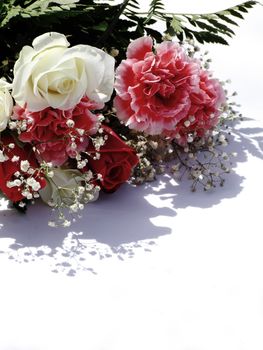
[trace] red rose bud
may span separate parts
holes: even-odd
[[[92,156],[88,158],[88,168],[92,170],[95,174],[100,174],[102,177],[98,184],[104,192],[113,192],[117,190],[121,184],[127,181],[130,177],[132,169],[138,164],[139,160],[136,154],[134,149],[130,147],[114,133],[112,129],[103,125],[104,133],[108,137],[104,145],[100,148],[99,152],[95,150],[93,145],[90,143],[86,151]],[[100,155],[100,159],[94,159],[91,157],[97,153],[101,154]]]

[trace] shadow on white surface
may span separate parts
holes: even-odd
[[[246,161],[248,159],[248,155],[251,155],[260,159],[263,159],[263,127],[258,127],[259,123],[252,119],[244,118],[244,120],[238,124],[238,128],[235,129],[234,136],[237,140],[230,145],[232,149],[238,153],[237,161],[240,162]],[[250,126],[245,126],[248,122]]]
[[[155,226],[151,223],[150,218],[160,215],[172,217],[176,214],[174,208],[157,208],[147,202],[144,196],[151,190],[142,187],[133,189],[128,185],[124,185],[119,191],[111,195],[102,194],[100,200],[86,206],[85,210],[82,214],[82,218],[77,220],[70,228],[52,228],[47,225],[50,218],[50,208],[41,203],[29,207],[26,214],[17,213],[14,209],[2,211],[0,234],[2,241],[0,245],[0,253],[7,255],[9,259],[22,263],[32,262],[39,260],[48,262],[54,272],[65,272],[70,275],[74,275],[77,270],[88,270],[93,271],[90,265],[95,258],[100,260],[114,256],[121,260],[128,257],[132,257],[137,249],[150,251],[155,239],[163,235],[171,234],[171,228]]]
[[[69,228],[52,228],[47,225],[50,215],[50,209],[40,202],[30,207],[27,214],[20,214],[13,210],[3,210],[1,214],[0,235],[0,256],[5,257],[18,263],[28,263],[45,262],[53,272],[66,274],[72,276],[81,271],[88,271],[97,274],[93,267],[95,261],[111,258],[122,260],[133,257],[137,252],[151,252],[161,236],[168,235],[177,230],[176,221],[170,221],[177,216],[178,210],[190,207],[207,208],[217,205],[224,199],[236,197],[242,189],[243,177],[234,172],[226,176],[226,185],[210,192],[203,192],[191,193],[190,188],[190,183],[185,179],[178,184],[170,176],[160,176],[156,182],[133,188],[129,185],[125,185],[118,191],[111,195],[102,194],[99,200],[87,206],[82,218],[78,220]],[[236,126],[234,135],[229,136],[232,140],[227,148],[227,152],[237,152],[236,165],[242,162],[248,161],[250,156],[263,159],[263,129],[254,125],[254,120],[247,120]]]

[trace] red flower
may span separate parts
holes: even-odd
[[[131,172],[133,167],[136,166],[139,160],[134,150],[130,147],[123,141],[107,126],[103,126],[104,131],[108,138],[104,145],[100,148],[99,152],[96,152],[90,143],[86,151],[90,154],[100,153],[100,159],[94,160],[91,156],[88,160],[88,166],[94,173],[103,175],[99,185],[104,192],[113,192],[118,189],[121,184],[125,182],[130,178]]]
[[[15,106],[13,119],[26,122],[26,131],[22,131],[19,138],[22,142],[29,142],[36,147],[36,155],[39,161],[44,160],[58,166],[62,165],[70,157],[74,158],[77,152],[83,151],[87,147],[88,141],[87,135],[91,135],[97,132],[98,126],[98,116],[90,111],[103,108],[104,104],[91,101],[85,96],[74,108],[66,111],[50,108],[50,107],[38,112],[32,112],[19,106]],[[72,137],[74,140],[74,149],[72,146]]]
[[[25,191],[29,194],[35,193],[46,185],[46,182],[41,172],[37,170],[38,164],[32,151],[30,147],[26,146],[23,148],[21,148],[15,144],[14,139],[9,135],[1,135],[1,142],[0,146],[2,159],[4,157],[6,160],[1,159],[0,166],[0,190],[13,202],[17,202],[27,197],[23,196],[23,191]],[[21,169],[21,165],[23,161],[26,161],[31,171],[32,169],[32,175],[30,172]],[[30,186],[30,182],[26,182],[29,178],[33,180],[33,184],[37,187],[34,188]],[[11,143],[13,146],[11,149],[9,146]],[[9,184],[13,182],[13,186]],[[17,180],[17,182],[14,186],[14,184]],[[19,186],[19,180],[21,183]]]

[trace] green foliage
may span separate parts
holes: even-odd
[[[103,48],[109,52],[114,48],[120,50],[117,59],[117,63],[125,57],[127,47],[130,41],[144,35],[150,35],[159,43],[164,35],[152,27],[158,20],[166,21],[168,34],[175,35],[181,40],[187,37],[196,39],[200,42],[218,42],[226,45],[225,37],[231,37],[234,33],[230,26],[237,25],[236,19],[241,19],[248,10],[255,5],[256,1],[248,1],[242,4],[226,10],[212,14],[189,15],[183,14],[167,14],[162,0],[152,0],[149,6],[149,11],[145,13],[141,12],[139,0],[124,0],[121,4],[114,5],[111,0],[98,1],[92,0],[0,0],[0,75],[11,79],[10,71],[22,47],[26,45],[30,45],[35,37],[48,31],[55,31],[63,33],[68,36],[71,45],[81,44],[87,44]]]
[[[29,18],[43,15],[48,13],[52,13],[54,14],[59,11],[68,10],[76,7],[75,3],[79,0],[57,0],[52,1],[46,0],[27,1],[17,0],[3,0],[0,6],[1,14],[1,22],[0,27],[4,27],[9,23],[11,19],[17,16],[20,16],[24,18]]]
[[[149,23],[153,16],[162,16],[162,13],[163,15],[165,9],[164,8],[164,3],[163,5],[162,0],[152,0],[150,4],[150,6],[148,14],[144,21],[144,23]]]
[[[228,25],[239,26],[235,18],[244,19],[243,14],[249,12],[247,11],[258,3],[255,1],[248,1],[226,10],[208,14],[192,14],[166,15],[165,17],[167,25],[167,30],[166,32],[172,36],[178,36],[182,40],[187,37],[190,38],[194,38],[201,43],[215,43],[228,44],[225,37],[232,37],[234,33],[233,29]]]

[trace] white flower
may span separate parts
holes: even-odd
[[[27,102],[27,108],[32,111],[38,111],[50,106],[51,107],[66,110],[74,107],[81,99],[85,95],[92,100],[100,102],[105,102],[109,100],[113,91],[114,75],[114,59],[109,55],[100,49],[86,45],[79,45],[69,48],[69,43],[64,35],[54,32],[50,32],[35,38],[32,44],[33,47],[26,46],[21,50],[20,55],[14,66],[13,97],[20,106],[24,106]]]
[[[26,184],[34,190],[32,191],[38,191],[41,187],[40,183],[37,181],[32,177],[30,178],[28,178],[26,182],[28,183]]]
[[[28,160],[22,160],[20,164],[20,168],[23,172],[27,172],[30,166],[30,164]]]
[[[11,160],[13,162],[15,162],[19,161],[20,157],[15,155],[14,155]]]
[[[7,155],[6,156],[2,150],[0,150],[0,162],[4,162],[9,159]]]
[[[0,132],[4,130],[6,127],[12,113],[13,105],[13,100],[8,90],[11,88],[11,85],[4,81],[5,80],[0,79]]]
[[[69,169],[55,168],[52,170],[54,173],[51,179],[47,178],[47,183],[45,187],[39,191],[40,196],[45,203],[55,205],[66,205],[70,206],[74,204],[76,200],[76,197],[79,193],[78,189],[82,184],[84,180],[84,175],[80,171],[73,169]],[[92,200],[96,200],[98,197],[98,193],[97,189],[93,187],[91,190],[92,194]],[[84,194],[82,192],[80,195]],[[81,200],[82,198],[77,199]]]

